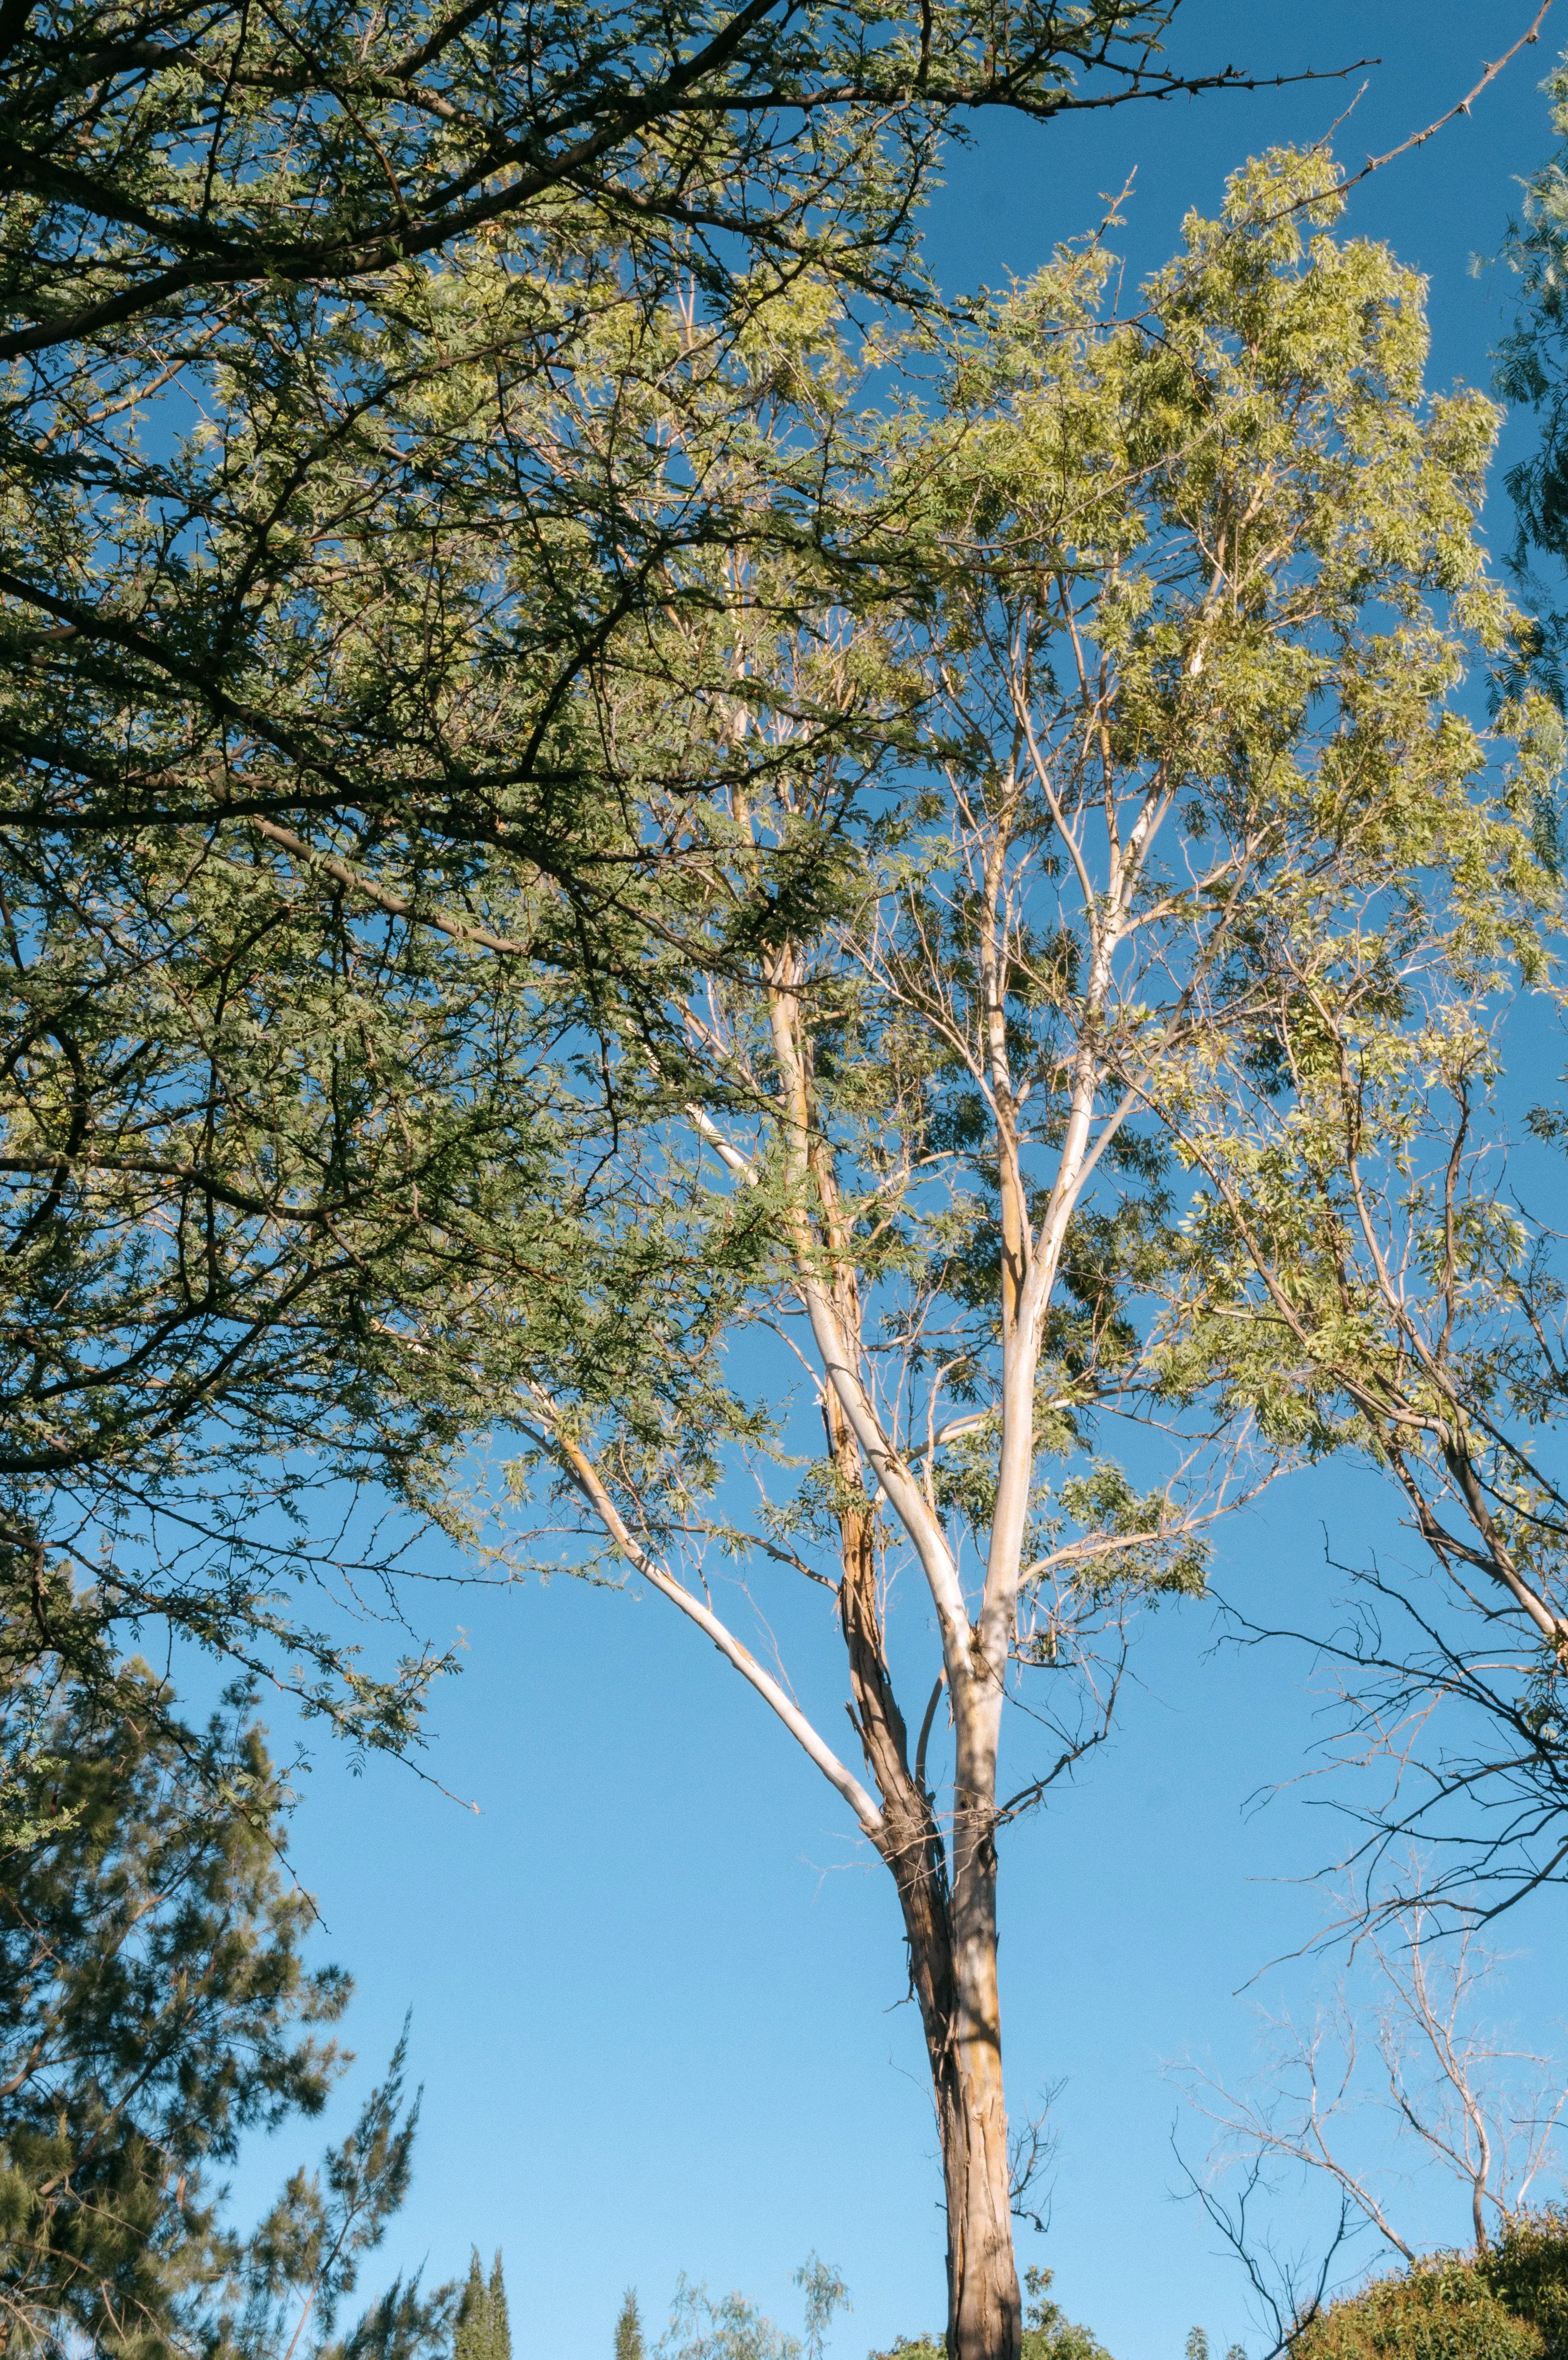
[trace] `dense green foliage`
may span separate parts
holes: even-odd
[[[1568,2346],[1568,2216],[1559,2205],[1524,2212],[1505,2221],[1491,2245],[1476,2254],[1436,2256],[1330,2306],[1301,2330],[1290,2345],[1292,2360],[1559,2360]]]
[[[1509,2311],[1529,2322],[1541,2335],[1543,2360],[1563,2360],[1568,2354],[1568,2207],[1560,2202],[1525,2210],[1506,2220],[1476,2264],[1486,2284]]]
[[[245,2128],[320,2110],[333,2074],[333,2052],[308,2030],[340,2015],[348,1986],[335,1971],[307,1973],[299,1955],[312,1907],[278,1872],[275,1831],[284,1797],[257,1736],[228,1720],[200,1734],[165,1726],[154,1682],[131,1675],[112,1713],[73,1690],[31,1717],[32,1698],[13,1688],[4,1697],[6,1741],[23,1722],[31,1745],[16,1772],[31,1840],[7,1849],[0,1873],[0,2141],[5,2245],[0,2295],[17,2323],[66,2320],[106,2348],[156,2348],[169,2338],[215,2265],[211,2167],[233,2157]]]
[[[107,1699],[98,1688],[8,1678],[0,1693],[0,1731],[12,1807],[0,1844],[0,2311],[8,2349],[65,2353],[80,2342],[117,2359],[277,2360],[289,2348],[348,2360],[419,2360],[444,2348],[452,2296],[396,2283],[339,2346],[332,2343],[337,2310],[407,2191],[417,2110],[401,2103],[402,2051],[320,2174],[297,2171],[265,2221],[245,2234],[224,2221],[215,2169],[234,2158],[245,2133],[318,2113],[346,2060],[316,2029],[339,2018],[350,1987],[338,1969],[307,1970],[300,1954],[315,1909],[278,1864],[288,1796],[255,1730],[232,1711],[199,1732],[182,1725],[158,1683],[133,1666]]]
[[[523,219],[542,245],[575,218],[583,243],[683,246],[717,278],[725,275],[724,242],[792,259],[840,240],[872,270],[889,262],[936,124],[952,105],[1006,104],[1045,115],[1073,106],[1075,69],[1103,67],[1156,95],[1183,83],[1157,63],[1158,38],[1172,11],[1138,0],[1016,6],[999,19],[948,4],[919,20],[866,7],[796,16],[769,4],[663,11],[627,4],[543,11],[405,5],[387,13],[299,3],[257,22],[246,10],[209,5],[9,7],[0,27],[0,84],[7,117],[3,358],[54,353],[114,330],[124,366],[147,323],[228,325],[234,290],[359,286],[487,224]]]
[[[879,606],[817,607],[787,644],[738,591],[670,627],[700,643],[691,676],[743,676],[775,709],[750,727],[776,761],[701,814],[707,893],[688,902],[717,949],[733,943],[760,864],[831,829],[839,859],[831,894],[800,917],[780,906],[748,969],[714,959],[669,1022],[712,1109],[623,1136],[624,1189],[687,1244],[680,1269],[723,1274],[678,1340],[684,1383],[708,1335],[707,1389],[669,1390],[658,1418],[538,1370],[518,1487],[550,1468],[594,1538],[674,1557],[755,1549],[844,1590],[847,1524],[887,1457],[984,1567],[992,1557],[1010,1289],[1035,1258],[1060,1276],[1040,1309],[1035,1452],[1059,1459],[1036,1493],[1014,1660],[1054,1674],[1073,1660],[1073,1633],[1111,1599],[1200,1587],[1206,1516],[1234,1471],[1238,1431],[1285,1459],[1315,1441],[1266,1337],[1226,1324],[1236,1261],[1217,1231],[1176,1229],[1169,1157],[1207,1153],[1216,1109],[1262,1109],[1294,1147],[1311,1111],[1310,1076],[1279,1057],[1279,1004],[1295,989],[1352,1011],[1394,1057],[1420,1058],[1418,980],[1447,961],[1538,964],[1537,931],[1556,888],[1537,858],[1531,815],[1552,758],[1527,705],[1515,753],[1455,709],[1465,668],[1507,651],[1514,621],[1474,533],[1496,412],[1473,393],[1427,400],[1421,285],[1381,247],[1326,235],[1338,201],[1325,159],[1280,156],[1236,177],[1223,222],[1189,221],[1185,250],[1147,290],[1159,334],[1102,317],[1107,256],[1066,253],[953,348],[940,407],[895,413],[866,458],[883,471],[864,527],[890,587]],[[740,1327],[795,1336],[807,1366],[848,1352],[869,1400],[898,1404],[898,1430],[808,1466],[779,1448],[757,1527],[730,1526],[706,1505],[724,1458],[768,1444],[764,1408],[729,1387]],[[1094,1449],[1094,1410],[1150,1393],[1209,1409],[1223,1377],[1206,1471],[1190,1427],[1173,1444],[1180,1481],[1149,1491]],[[708,702],[674,706],[636,700],[640,736],[704,761],[716,718]],[[833,698],[894,713],[851,751],[793,720]],[[916,1496],[876,1522],[890,1566],[925,1547]],[[822,1346],[811,1289],[833,1295],[833,1346]]]
[[[1540,2360],[1542,2345],[1538,2332],[1509,2311],[1470,2264],[1454,2260],[1423,2264],[1399,2278],[1382,2282],[1351,2300],[1333,2305],[1295,2340],[1290,2348],[1304,2360]]]
[[[910,224],[951,111],[998,104],[1043,115],[1173,88],[1158,49],[1172,10],[1135,0],[909,10],[395,5],[43,5],[0,9],[0,967],[5,985],[0,1061],[0,1576],[48,1655],[71,1621],[78,1672],[105,1678],[128,1626],[158,1614],[248,1665],[299,1664],[302,1696],[366,1743],[406,1743],[435,1656],[370,1673],[290,1593],[303,1579],[384,1579],[393,1542],[307,1546],[299,1494],[316,1481],[368,1482],[419,1519],[442,1507],[432,1471],[489,1383],[466,1273],[528,1271],[543,1355],[581,1316],[580,1272],[543,1307],[593,1188],[604,1105],[584,1134],[562,1068],[656,1017],[663,967],[682,957],[681,828],[652,825],[621,683],[669,662],[648,623],[712,594],[703,567],[744,539],[811,539],[828,483],[764,413],[798,407],[789,350],[801,289],[924,305]],[[687,799],[751,758],[734,732],[679,779]],[[600,1299],[637,1303],[638,1273],[619,1269]]]
[[[615,2338],[615,2360],[645,2360],[646,2344],[636,2290],[628,2288],[616,2321]]]
[[[456,2314],[452,2344],[452,2360],[513,2360],[509,2318],[500,2250],[495,2253],[488,2280],[484,2277],[477,2252],[474,2248]]]

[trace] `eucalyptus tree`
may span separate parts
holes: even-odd
[[[948,2217],[949,2344],[957,2360],[1013,2360],[1020,2333],[996,1965],[998,1838],[1108,1727],[1127,1616],[1139,1601],[1201,1591],[1209,1525],[1297,1448],[1233,1390],[1205,1412],[1203,1351],[1157,1316],[1181,1247],[1169,1152],[1224,1083],[1269,1063],[1280,934],[1333,939],[1350,990],[1386,963],[1369,918],[1407,861],[1438,863],[1469,925],[1500,928],[1528,853],[1484,783],[1495,751],[1451,706],[1464,661],[1511,627],[1473,533],[1495,414],[1475,394],[1427,402],[1420,284],[1378,246],[1332,242],[1333,170],[1318,157],[1278,157],[1236,177],[1223,222],[1193,221],[1137,324],[1105,317],[1106,254],[1068,251],[947,352],[940,404],[887,419],[860,534],[888,587],[880,609],[824,601],[783,638],[778,598],[737,561],[664,624],[710,692],[676,708],[648,694],[626,722],[700,770],[743,731],[770,756],[682,817],[690,914],[721,950],[637,1055],[686,1112],[626,1133],[621,1195],[684,1245],[707,1290],[680,1342],[681,1391],[622,1404],[527,1360],[512,1418],[526,1437],[515,1483],[546,1487],[564,1527],[631,1568],[737,1669],[822,1774],[897,1890],[940,2126]],[[823,1714],[836,1678],[812,1650],[768,1668],[784,1603],[760,1601],[766,1639],[746,1630],[746,1586],[768,1568],[827,1592],[863,1769],[841,1756]],[[801,839],[834,848],[805,909],[757,900],[758,871]],[[888,716],[851,748],[797,716],[871,704]],[[1036,1739],[1003,1777],[1008,1699]],[[742,1568],[735,1612],[717,1603],[726,1562]],[[789,1415],[771,1407],[794,1369],[801,1399]]]
[[[0,846],[7,987],[0,1164],[6,1226],[0,1568],[38,1648],[69,1633],[82,1671],[92,1619],[58,1610],[62,1583],[92,1586],[103,1677],[126,1623],[159,1615],[252,1666],[300,1663],[306,1696],[375,1743],[405,1743],[435,1655],[371,1676],[287,1591],[335,1556],[303,1544],[302,1491],[313,1477],[371,1483],[421,1515],[470,1371],[465,1343],[435,1360],[431,1306],[497,1218],[537,1274],[574,1205],[581,1131],[559,1044],[657,1024],[666,967],[693,956],[680,916],[679,818],[651,819],[641,751],[615,733],[620,671],[646,674],[645,615],[708,593],[692,559],[751,540],[820,537],[835,480],[758,413],[789,399],[793,320],[836,286],[879,306],[928,300],[912,244],[915,208],[952,110],[1003,104],[1043,116],[1197,86],[1160,62],[1169,4],[800,16],[787,7],[347,10],[310,0],[263,15],[237,6],[13,6],[0,17]],[[741,511],[726,486],[765,457],[770,490]],[[413,1386],[400,1323],[417,1306],[425,1342]]]
[[[1349,1451],[1388,1480],[1415,1547],[1349,1563],[1351,1613],[1334,1633],[1289,1624],[1337,1673],[1345,1705],[1331,1748],[1345,1764],[1383,1764],[1389,1775],[1385,1800],[1366,1802],[1356,1853],[1385,1915],[1410,1904],[1403,1861],[1412,1841],[1443,1846],[1422,1873],[1433,1907],[1492,1914],[1563,1875],[1568,1852],[1564,1678],[1568,1672],[1568,1484],[1562,1463],[1567,1376],[1562,1235],[1551,1215],[1563,1119],[1560,1106],[1535,1106],[1514,1062],[1527,1060],[1532,1001],[1551,1007],[1560,889],[1549,832],[1540,867],[1520,869],[1516,926],[1476,937],[1439,903],[1419,867],[1378,914],[1378,966],[1345,990],[1334,942],[1280,938],[1269,1067],[1210,1106],[1184,1145],[1196,1183],[1181,1318],[1205,1306],[1188,1338],[1231,1393],[1313,1457]],[[1539,731],[1534,748],[1538,787],[1561,754],[1555,731]]]

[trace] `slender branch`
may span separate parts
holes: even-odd
[[[606,1534],[643,1577],[694,1622],[759,1694],[850,1807],[867,1835],[879,1844],[886,1835],[882,1814],[868,1792],[839,1759],[785,1690],[710,1608],[659,1564],[635,1537],[587,1455],[561,1427],[552,1404],[538,1385],[529,1388],[543,1430],[541,1438],[574,1483]]]

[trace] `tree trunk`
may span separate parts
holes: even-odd
[[[885,1832],[880,1848],[895,1881],[905,1925],[910,1982],[924,2029],[942,2155],[948,2229],[948,2350],[953,2360],[1018,2360],[1022,2308],[1012,2245],[1007,2125],[1002,2077],[996,1939],[996,1857],[989,1787],[983,1800],[968,1792],[961,1743],[956,1878],[950,1891],[946,1850],[924,1780],[909,1768],[907,1728],[888,1678],[877,1589],[873,1512],[843,1502],[866,1497],[857,1454],[843,1410],[830,1393],[825,1412],[831,1450],[841,1479],[841,1617],[849,1656],[855,1725],[882,1802]],[[994,1771],[997,1713],[960,1710],[985,1752],[985,1723],[990,1723],[989,1755]]]
[[[952,1933],[955,2050],[963,2125],[963,2152],[948,2162],[950,2239],[950,2347],[964,2359],[1016,2360],[1021,2334],[1021,2308],[1012,2239],[1009,2158],[1002,2066],[997,1959],[995,1783],[1000,1702],[984,1668],[970,1675],[954,1703],[958,1756],[953,1831]]]
[[[972,1865],[950,1895],[941,1837],[923,1791],[917,1797],[923,1823],[896,1857],[890,1841],[887,1854],[903,1909],[912,1986],[920,2007],[942,2153],[948,2230],[948,2349],[953,2360],[1018,2360],[1021,2310],[1011,2230],[1009,2161],[1001,2056],[995,1923],[995,1848],[986,1838],[984,1862]]]

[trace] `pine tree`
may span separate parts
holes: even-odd
[[[0,1615],[0,2311],[12,2349],[167,2360],[199,2353],[250,2360],[444,2360],[456,2290],[398,2278],[344,2335],[337,2315],[407,2190],[419,2102],[403,2103],[404,2040],[351,2131],[315,2171],[298,2169],[254,2231],[223,2218],[215,2176],[241,2153],[248,2129],[318,2114],[337,2075],[336,2051],[317,2032],[340,2016],[351,1986],[337,1968],[308,1969],[301,1956],[314,1907],[285,1872],[288,1795],[238,1695],[203,1732],[180,1721],[169,1688],[136,1663],[118,1667],[112,1691],[23,1660],[27,1634]],[[63,1615],[50,1634],[64,1655],[76,1632]]]
[[[489,2360],[511,2360],[512,2352],[508,2311],[504,2281],[501,2250],[497,2248],[494,2259],[488,2290],[490,2326],[490,2346]]]
[[[645,2343],[639,2311],[635,2289],[627,2289],[616,2324],[615,2344],[615,2360],[645,2360]]]
[[[476,2246],[472,2250],[470,2268],[461,2300],[454,2335],[453,2360],[485,2360],[483,2328],[487,2307],[487,2295]]]
[[[511,2360],[511,2342],[501,2251],[495,2251],[488,2285],[485,2279],[478,2253],[474,2247],[459,2309],[453,2344],[453,2360]]]

